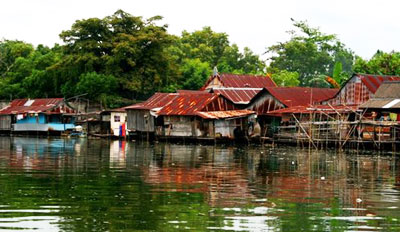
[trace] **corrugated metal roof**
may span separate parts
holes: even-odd
[[[272,79],[268,75],[264,76],[255,75],[241,74],[221,74],[219,75],[211,76],[206,83],[201,89],[205,89],[214,79],[214,78],[218,78],[220,81],[223,87],[228,87],[226,88],[232,87],[241,88],[245,87],[252,88],[275,87],[277,86]]]
[[[48,113],[73,113],[74,111],[73,109],[68,107],[64,105],[62,109],[60,108],[54,108],[59,104],[63,103],[64,99],[62,98],[49,98],[45,99],[16,99],[12,101],[9,105],[1,110],[0,109],[0,114],[11,114],[34,113],[40,113],[48,111],[52,111]]]
[[[219,97],[219,94],[209,93],[202,94],[179,94],[159,111],[156,113],[159,115],[196,115],[196,112],[203,110],[207,104]]]
[[[231,101],[235,104],[249,104],[252,99],[261,91],[264,89],[260,88],[251,88],[247,89],[243,88],[216,88],[212,90],[212,92],[221,94],[222,95]]]
[[[274,88],[268,87],[270,88],[266,88],[270,93],[272,95],[282,103],[288,107],[303,105],[305,106],[316,103],[332,98],[338,91],[338,89],[322,88],[298,87],[272,87]]]
[[[217,111],[201,112],[197,112],[196,115],[206,119],[214,119],[233,118],[243,117],[257,113],[255,111],[247,110],[230,110],[228,111]]]
[[[162,107],[164,106],[177,97],[180,94],[174,93],[155,93],[155,94],[145,101],[134,105],[125,107],[126,110],[133,109],[150,109]]]
[[[399,99],[371,99],[364,103],[365,104],[360,105],[360,108],[364,109],[368,108],[373,109],[398,109],[400,108],[400,104]]]
[[[389,81],[391,82],[386,82],[382,83],[376,92],[374,96],[374,100],[376,98],[400,98],[400,82],[398,81]]]
[[[354,74],[361,78],[361,80],[367,87],[372,93],[375,93],[382,83],[386,81],[400,81],[400,76],[392,76],[380,75],[362,74]]]
[[[353,112],[357,111],[357,107],[355,106],[342,106],[344,105],[338,106],[321,105],[313,106],[303,106],[299,105],[301,106],[296,106],[277,110],[269,112],[267,115],[274,116],[281,116],[284,114],[300,114],[317,113],[322,112],[325,114],[333,114],[349,112]]]

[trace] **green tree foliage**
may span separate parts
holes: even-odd
[[[201,62],[200,59],[196,58],[197,59],[186,59],[182,67],[182,76],[184,81],[182,87],[185,89],[200,89],[206,81],[208,76],[212,74],[209,68],[209,64],[205,62]]]
[[[159,26],[155,23],[162,18],[159,16],[153,17],[145,20],[140,17],[133,16],[121,10],[119,10],[112,15],[102,19],[94,18],[76,21],[70,30],[64,31],[59,35],[66,44],[65,49],[65,55],[61,63],[64,69],[68,70],[63,78],[64,83],[77,83],[81,73],[94,72],[107,75],[112,75],[117,79],[119,86],[119,94],[124,97],[129,98],[140,98],[144,99],[155,91],[161,91],[162,87],[167,85],[168,81],[173,82],[176,75],[174,68],[168,53],[166,52],[167,48],[172,42],[172,38],[166,31],[167,25]]]
[[[51,49],[40,44],[35,50],[32,45],[19,41],[2,41],[0,44],[1,69],[0,90],[0,97],[6,99],[20,97],[45,97],[56,96],[54,89],[54,76],[52,76],[52,72],[48,71],[48,68],[55,64],[60,58],[62,54],[57,51],[58,45]]]
[[[291,38],[288,42],[279,43],[268,48],[267,52],[272,53],[270,66],[276,69],[299,73],[300,85],[305,86],[315,85],[322,82],[315,80],[320,80],[321,76],[332,75],[335,63],[340,62],[342,65],[343,71],[349,75],[352,71],[353,59],[353,52],[348,49],[339,41],[335,35],[325,34],[319,31],[319,29],[310,27],[306,22],[298,21],[300,22],[294,21],[294,25],[298,31],[290,31]]]
[[[299,74],[296,72],[290,72],[285,70],[281,70],[277,72],[272,74],[271,73],[271,77],[278,86],[284,86],[289,87],[294,86],[298,86],[300,82],[299,79]]]
[[[110,75],[98,74],[95,72],[91,72],[80,75],[79,81],[76,85],[75,90],[75,94],[78,95],[83,94],[87,94],[88,99],[93,99],[99,101],[104,100],[108,96],[112,96],[116,94],[115,91],[118,87],[117,80],[114,76]]]
[[[400,52],[394,52],[386,53],[378,50],[376,54],[369,60],[364,60],[358,56],[355,62],[354,69],[355,72],[358,73],[378,74],[383,75],[400,75]]]
[[[228,34],[215,32],[209,27],[205,27],[201,30],[195,31],[191,33],[184,31],[180,37],[175,37],[173,45],[168,49],[170,56],[180,68],[179,73],[180,78],[178,82],[178,87],[195,89],[199,86],[202,86],[214,67],[218,68],[219,72],[224,73],[249,74],[265,74],[265,62],[260,59],[258,55],[254,54],[249,48],[245,47],[242,54],[236,44],[230,45]],[[190,72],[208,76],[197,77],[192,77],[189,81],[187,73],[191,73]],[[208,72],[204,70],[205,66],[199,63],[208,64]],[[190,66],[192,71],[188,72],[188,65]],[[198,83],[194,84],[194,80],[200,81]],[[200,70],[193,71],[196,67]]]

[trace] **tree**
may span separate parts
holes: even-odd
[[[201,68],[194,73],[202,73],[203,76],[205,73],[211,73],[215,66],[222,73],[251,74],[265,74],[265,62],[259,58],[259,56],[253,53],[249,48],[245,47],[242,53],[240,52],[238,46],[235,44],[230,45],[228,35],[225,33],[214,32],[210,27],[205,27],[201,30],[190,33],[184,30],[181,37],[174,37],[174,43],[168,49],[169,56],[179,68],[178,76],[180,76],[177,88],[193,88],[196,86],[202,86],[206,78],[198,76],[189,78],[188,73],[192,72],[194,67]],[[208,64],[208,71],[206,72],[204,64]],[[193,83],[196,79],[200,83]],[[190,85],[187,81],[191,83]]]
[[[100,101],[107,96],[114,95],[116,94],[117,85],[117,81],[115,77],[111,75],[98,74],[95,72],[91,72],[89,73],[85,73],[80,76],[79,81],[76,85],[74,94],[78,95],[83,94],[87,94],[87,97],[91,100],[95,100]]]
[[[196,58],[198,59],[186,59],[182,67],[182,71],[183,83],[182,87],[185,89],[196,90],[200,89],[204,84],[211,73],[210,69],[209,68],[209,64],[205,62],[201,62],[200,59]]]
[[[299,74],[296,72],[290,72],[285,70],[281,70],[277,72],[272,74],[271,73],[271,77],[275,83],[279,86],[284,86],[289,87],[294,86],[298,86],[300,82],[299,79]]]
[[[400,53],[392,51],[393,52],[387,53],[378,50],[374,56],[369,60],[363,60],[361,57],[357,57],[355,63],[354,67],[354,71],[358,73],[376,74],[385,75],[400,75]]]
[[[60,66],[64,66],[67,71],[63,79],[63,83],[77,83],[80,74],[90,72],[95,72],[99,74],[112,75],[117,79],[120,89],[119,94],[124,97],[129,98],[139,98],[144,99],[155,91],[161,90],[163,86],[167,85],[168,79],[173,80],[177,75],[171,60],[166,51],[168,46],[172,43],[172,37],[166,32],[167,25],[159,26],[155,23],[162,18],[159,15],[145,20],[140,17],[133,16],[121,10],[119,10],[111,16],[106,17],[102,19],[94,18],[76,21],[70,30],[64,31],[59,35],[66,44],[65,49],[66,56],[63,59]]]
[[[354,56],[352,51],[348,49],[339,41],[335,35],[328,34],[324,34],[317,28],[310,27],[306,22],[300,21],[294,21],[293,25],[302,33],[294,31],[289,32],[291,37],[290,41],[279,43],[268,48],[267,52],[272,53],[270,66],[276,69],[299,73],[300,85],[305,86],[310,85],[322,76],[328,75],[332,75],[335,63],[341,62],[343,67],[343,71],[349,75],[352,71],[353,59]]]

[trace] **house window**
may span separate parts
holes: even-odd
[[[120,116],[119,115],[115,115],[114,118],[114,122],[120,122]]]

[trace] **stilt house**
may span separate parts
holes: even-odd
[[[353,74],[353,76],[342,85],[342,87],[334,97],[330,99],[322,102],[326,105],[334,105],[359,105],[363,103],[368,101],[372,97],[373,97],[380,85],[384,82],[396,81],[400,81],[400,77],[398,76],[370,75],[372,74]]]
[[[50,98],[46,99],[17,99],[12,101],[10,105],[0,110],[2,128],[9,128],[11,131],[16,133],[21,132],[36,132],[59,133],[74,128],[75,110],[66,103],[63,98]]]
[[[219,94],[204,92],[200,94],[196,93],[180,93],[171,101],[163,107],[156,113],[160,118],[160,122],[162,126],[157,129],[156,133],[159,137],[174,138],[211,139],[221,138],[234,139],[240,139],[247,136],[247,129],[249,117],[254,117],[256,112],[248,110],[238,110],[232,102]]]

